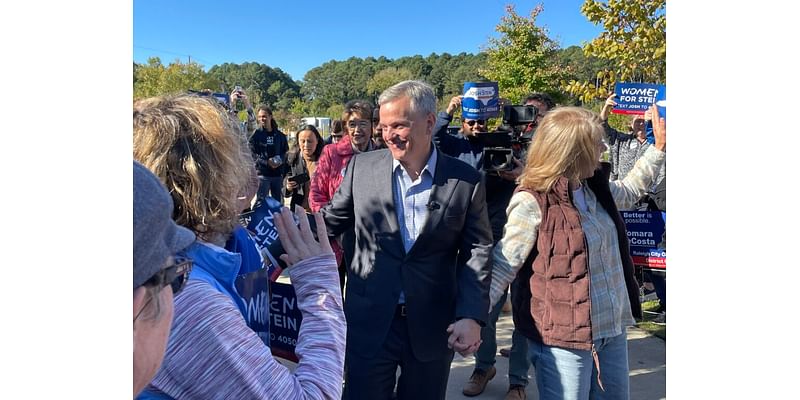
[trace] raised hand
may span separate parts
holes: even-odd
[[[446,112],[451,116],[452,116],[458,107],[460,107],[462,102],[463,96],[459,95],[460,96],[455,96],[453,97],[448,105]]]
[[[616,94],[612,94],[607,98],[603,107],[600,113],[600,117],[603,121],[607,120],[610,112],[617,104],[614,99],[616,96]]]
[[[307,216],[303,208],[298,205],[295,208],[295,215],[299,221],[299,227],[295,224],[291,213],[288,208],[284,207],[281,212],[273,214],[275,225],[281,240],[281,243],[286,253],[279,257],[290,267],[300,261],[312,257],[329,254],[334,255],[330,245],[323,217],[320,213],[314,213],[318,240],[315,239],[311,231]]]
[[[651,105],[649,110],[653,116],[653,134],[655,138],[655,147],[660,150],[666,151],[666,123],[664,118],[660,118],[658,107],[654,105]]]

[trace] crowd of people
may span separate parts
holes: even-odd
[[[375,105],[365,100],[348,101],[326,140],[314,125],[299,126],[293,149],[266,104],[253,108],[240,88],[231,93],[231,102],[242,101],[244,110],[228,111],[213,99],[192,94],[164,96],[136,101],[133,106],[134,210],[134,398],[143,399],[225,398],[444,399],[454,353],[476,356],[474,369],[462,392],[477,397],[496,374],[496,324],[510,291],[514,326],[510,351],[507,399],[523,399],[532,366],[540,398],[629,398],[626,328],[642,317],[638,291],[624,223],[618,210],[629,209],[657,186],[665,190],[665,179],[657,180],[665,165],[666,127],[654,106],[648,111],[650,133],[635,119],[628,135],[608,127],[606,108],[599,114],[577,107],[558,106],[546,93],[533,93],[522,102],[536,111],[533,122],[516,128],[533,136],[529,147],[515,154],[511,168],[496,170],[484,166],[484,142],[477,137],[488,132],[488,120],[463,118],[459,132],[447,130],[464,97],[452,97],[446,109],[437,114],[434,90],[422,81],[403,81],[383,91]],[[246,322],[247,308],[234,283],[236,277],[263,266],[260,250],[237,218],[254,203],[269,197],[291,206],[273,216],[285,254],[273,254],[286,262],[302,316],[296,351],[299,362],[293,371],[281,364]],[[612,164],[599,162],[610,145]],[[315,228],[310,227],[306,214],[313,216]]]

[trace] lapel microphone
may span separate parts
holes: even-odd
[[[436,210],[440,208],[440,204],[436,202],[432,201],[430,201],[426,206],[429,212],[430,211]]]

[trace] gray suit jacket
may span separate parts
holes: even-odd
[[[383,344],[395,313],[401,289],[405,297],[410,344],[416,358],[424,362],[450,356],[451,350],[447,348],[447,326],[459,318],[471,318],[484,325],[488,316],[488,292],[491,275],[490,253],[492,240],[486,207],[485,192],[481,174],[465,163],[439,152],[429,204],[429,214],[415,243],[407,254],[404,248],[394,203],[391,153],[385,149],[356,155],[348,164],[343,180],[332,200],[322,211],[330,235],[337,235],[349,230],[355,233],[355,254],[348,270],[344,309],[348,325],[347,343],[350,350],[364,357],[372,357]]]

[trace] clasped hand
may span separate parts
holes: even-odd
[[[448,326],[447,331],[450,335],[448,339],[448,348],[453,349],[463,356],[467,356],[475,352],[480,346],[482,342],[480,339],[480,326],[474,319],[464,318]]]

